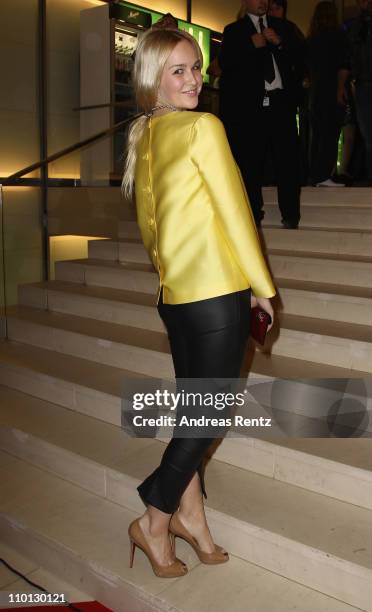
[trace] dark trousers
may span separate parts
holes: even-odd
[[[175,371],[176,379],[206,379],[239,378],[247,340],[249,335],[250,317],[250,303],[251,289],[186,304],[172,305],[163,304],[161,294],[158,307],[159,313],[167,329]],[[206,496],[202,468],[204,455],[215,438],[185,438],[173,436],[165,450],[160,465],[141,483],[137,489],[143,502],[171,514],[177,510],[182,495],[197,470],[201,480],[202,493]]]
[[[314,184],[322,182],[330,178],[333,174],[336,166],[338,155],[338,144],[345,111],[340,105],[330,103],[327,99],[320,99],[313,103],[310,108],[310,167],[309,172],[310,178],[310,182]]]
[[[234,118],[230,116],[222,117],[233,154],[240,168],[255,219],[257,224],[264,218],[262,190],[266,157],[270,149],[275,172],[276,182],[278,189],[278,203],[282,216],[282,220],[298,223],[300,216],[300,151],[295,108],[283,90],[278,90],[270,94],[270,106],[261,108],[256,112],[247,111],[247,115]]]
[[[366,152],[367,178],[372,187],[372,109],[372,83],[357,83],[356,87],[355,96],[357,118],[361,133],[365,144]]]

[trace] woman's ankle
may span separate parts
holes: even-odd
[[[152,537],[156,537],[164,535],[167,535],[168,531],[169,523],[171,515],[169,515],[162,513],[157,516],[157,512],[152,511],[147,509],[140,519],[140,523],[146,533]]]
[[[181,517],[181,519],[185,519],[188,523],[202,523],[206,522],[206,517],[205,513],[204,506],[200,506],[202,507],[196,509],[194,508],[185,508],[179,507],[178,513]]]

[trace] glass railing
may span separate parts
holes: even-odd
[[[125,202],[121,194],[120,185],[124,161],[123,146],[119,147],[118,142],[125,143],[126,131],[123,126],[119,131],[119,138],[114,131],[104,135],[104,130],[94,132],[101,135],[98,140],[91,142],[93,129],[86,137],[87,144],[81,148],[75,148],[45,164],[47,171],[45,181],[38,177],[36,170],[15,178],[5,178],[1,187],[0,214],[0,309],[1,337],[6,336],[6,315],[10,308],[19,303],[19,296],[23,286],[55,278],[55,262],[59,260],[87,258],[89,240],[95,238],[117,238],[120,219],[134,218],[134,208]]]
[[[0,339],[6,338],[6,313],[5,308],[6,304],[5,285],[4,251],[3,244],[4,239],[3,232],[3,190],[0,184]]]

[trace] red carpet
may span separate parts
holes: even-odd
[[[40,606],[3,608],[0,609],[3,611],[15,612],[15,610],[28,611],[33,611],[42,610],[45,612],[57,612],[60,610],[72,610],[66,606],[58,605],[44,605]],[[75,607],[79,608],[85,612],[113,612],[110,609],[95,601],[88,602],[71,602]]]

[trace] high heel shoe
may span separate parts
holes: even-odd
[[[150,561],[154,574],[159,577],[166,578],[178,577],[185,575],[188,571],[186,564],[176,557],[175,561],[172,564],[164,566],[159,564],[155,559],[151,551],[142,529],[139,523],[139,519],[137,518],[128,526],[128,533],[130,541],[130,568],[133,567],[134,554],[136,546],[144,552]]]
[[[172,549],[175,553],[175,537],[180,537],[190,544],[202,563],[209,564],[218,564],[227,562],[229,559],[228,553],[219,545],[215,544],[215,551],[209,553],[202,550],[199,546],[196,540],[190,533],[183,524],[180,519],[176,511],[172,516],[170,521],[169,528]]]

